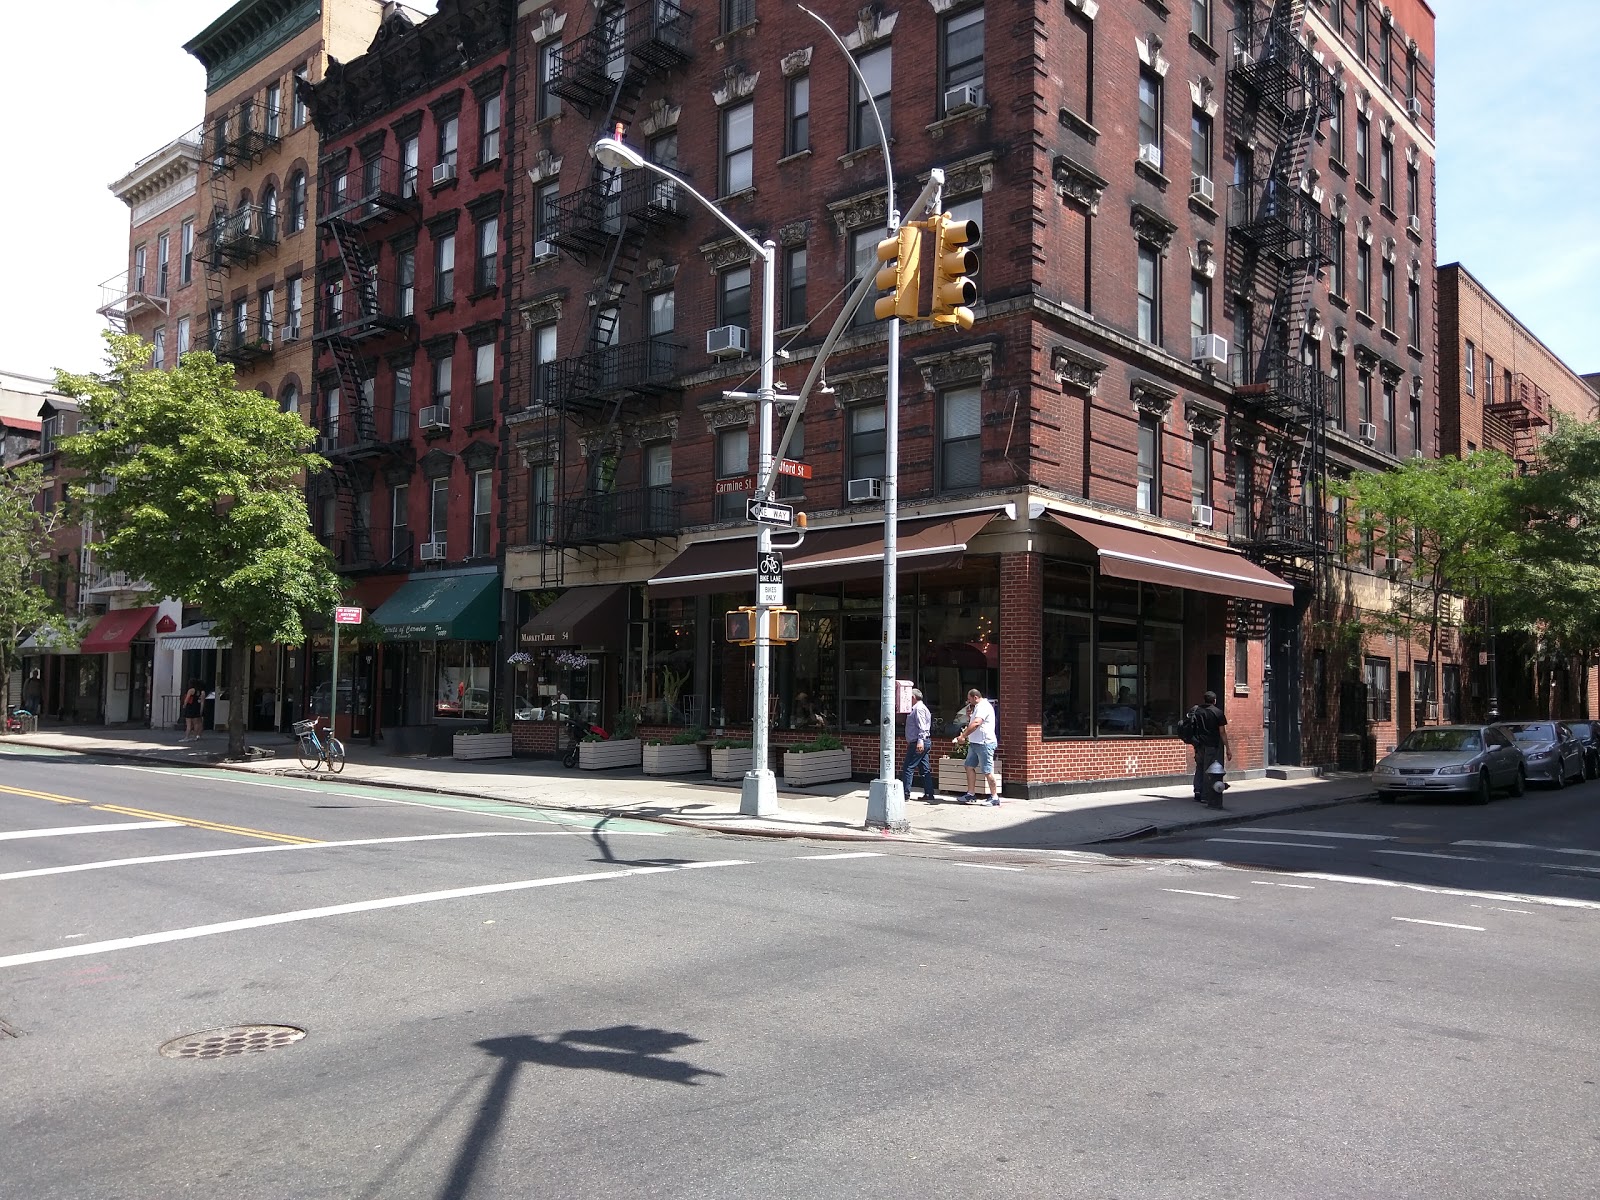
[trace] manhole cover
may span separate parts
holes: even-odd
[[[160,1047],[160,1052],[164,1057],[206,1059],[257,1052],[286,1046],[304,1038],[307,1031],[296,1027],[272,1024],[259,1024],[206,1030],[171,1040]]]

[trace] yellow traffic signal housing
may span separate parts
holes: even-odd
[[[770,639],[773,643],[786,644],[799,640],[800,635],[798,611],[786,608],[769,609],[770,623]]]
[[[963,330],[971,329],[974,318],[970,306],[977,301],[977,288],[972,276],[978,272],[979,258],[974,249],[981,236],[978,224],[973,221],[956,219],[946,212],[932,221],[934,240],[931,318],[936,325],[954,325]]]
[[[755,641],[755,609],[748,607],[743,607],[736,610],[727,611],[725,615],[725,628],[726,640],[730,643],[742,645],[753,645]]]
[[[743,606],[725,613],[725,636],[729,643],[748,646],[755,644],[757,624],[756,620],[757,612],[753,607]],[[775,644],[785,644],[798,641],[800,636],[799,614],[796,610],[785,608],[772,608],[767,610],[768,642]]]
[[[877,260],[885,265],[880,268],[875,279],[876,286],[884,294],[875,301],[874,314],[877,319],[918,320],[924,315],[919,312],[919,296],[923,278],[922,255],[922,227],[909,223],[900,227],[894,235],[879,242],[876,249]]]

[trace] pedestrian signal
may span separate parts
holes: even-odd
[[[747,607],[725,612],[725,631],[726,639],[729,643],[741,645],[752,645],[756,642],[755,629],[755,609]]]
[[[979,258],[974,248],[980,240],[980,229],[975,221],[956,219],[946,212],[931,221],[934,237],[931,319],[935,325],[954,325],[965,331],[972,327],[974,317],[970,306],[977,301],[977,287],[973,277],[979,269]]]
[[[725,612],[725,636],[728,643],[748,646],[756,644],[757,609],[747,606]],[[799,615],[798,611],[786,608],[769,608],[767,612],[768,641],[773,644],[786,644],[798,641],[800,636]]]

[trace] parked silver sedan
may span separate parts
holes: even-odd
[[[1522,753],[1513,743],[1509,734],[1494,726],[1453,725],[1417,728],[1377,764],[1372,777],[1381,801],[1390,802],[1403,796],[1440,793],[1467,797],[1474,802],[1487,804],[1495,790],[1505,789],[1514,797],[1522,794],[1526,777]]]
[[[1525,758],[1527,779],[1550,782],[1557,788],[1564,787],[1568,781],[1582,782],[1585,777],[1584,750],[1565,721],[1530,721],[1526,722],[1500,722],[1497,727],[1511,737]]]

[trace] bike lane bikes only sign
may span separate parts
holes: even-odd
[[[769,607],[780,607],[784,604],[783,563],[781,555],[774,551],[764,555],[758,560],[756,584],[756,602],[758,606]]]

